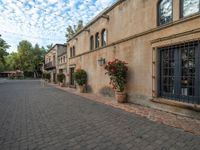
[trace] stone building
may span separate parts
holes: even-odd
[[[62,44],[56,44],[50,49],[49,50],[45,56],[45,59],[44,70],[50,73],[51,75],[51,82],[57,82],[57,74],[59,73],[60,69],[60,65],[58,61],[58,57],[59,57],[64,54],[66,53],[67,47],[66,45]]]
[[[57,70],[58,68],[57,72],[59,73],[62,73],[66,75],[67,75],[67,51],[65,50],[64,52],[59,55],[58,56],[58,67]]]
[[[97,64],[98,60],[110,61],[116,58],[127,62],[129,69],[129,76],[126,91],[128,94],[128,101],[134,103],[169,111],[190,111],[188,110],[180,110],[165,104],[187,107],[188,108],[199,108],[200,104],[200,28],[200,0],[120,0],[104,11],[89,23],[79,32],[73,37],[67,41],[67,50],[70,55],[69,62],[69,83],[74,86],[74,82],[71,75],[77,67],[86,70],[88,77],[88,91],[106,96],[113,96],[114,94],[109,85],[109,77],[105,75],[104,67]]]

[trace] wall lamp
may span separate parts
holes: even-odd
[[[99,66],[103,66],[106,62],[104,57],[103,59],[101,56],[101,58],[97,60]]]

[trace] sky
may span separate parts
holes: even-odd
[[[59,43],[62,44],[66,43],[66,37],[65,39],[66,30],[66,26],[73,25],[77,24],[78,20],[83,20],[84,24],[85,25],[107,7],[108,7],[118,0],[0,0],[0,33],[5,41],[11,46],[8,51],[9,53],[17,51],[17,46],[21,40],[29,40],[34,46],[37,42],[41,46],[47,47],[46,45]]]

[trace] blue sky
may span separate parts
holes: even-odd
[[[67,26],[77,24],[78,20],[83,20],[85,25],[97,15],[104,9],[112,4],[118,0],[0,0],[0,33],[3,37],[11,47],[8,51],[9,52],[17,51],[17,47],[18,43],[22,40],[26,40],[30,41],[33,45],[37,43],[41,46],[45,46],[52,43],[60,43],[62,44],[66,42],[65,34]]]

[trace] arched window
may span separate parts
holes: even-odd
[[[66,61],[66,57],[64,55],[63,60],[65,64]]]
[[[94,48],[94,37],[92,35],[90,38],[90,50],[93,50]]]
[[[166,24],[171,22],[173,17],[173,12],[172,14],[173,10],[173,0],[160,0],[158,4],[158,25],[161,25]]]
[[[106,29],[103,29],[101,35],[101,41],[102,47],[106,46],[107,44],[107,33]]]
[[[200,12],[200,0],[181,0],[181,17],[185,17],[190,16],[192,15]]]
[[[99,33],[96,33],[95,38],[95,48],[99,48],[99,42],[100,44],[99,37]]]
[[[75,47],[73,45],[73,58],[76,54],[75,51]]]
[[[70,57],[73,57],[73,50],[71,46],[70,51]]]

